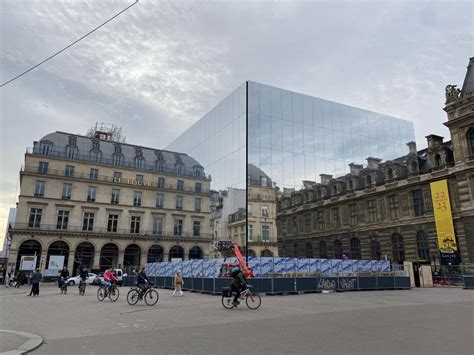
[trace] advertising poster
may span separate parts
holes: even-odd
[[[64,264],[64,258],[66,258],[62,255],[51,255],[49,259],[48,269],[54,270],[58,270],[63,268]]]
[[[23,256],[21,257],[20,266],[20,271],[31,271],[35,270],[37,257],[35,256]]]
[[[434,214],[437,236],[437,241],[442,264],[450,264],[454,265],[459,263],[458,252],[455,235],[450,202],[447,180],[442,180],[430,183]]]

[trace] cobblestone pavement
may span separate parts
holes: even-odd
[[[419,289],[400,291],[377,291],[281,296],[262,296],[262,308],[255,311],[242,307],[229,311],[222,307],[220,297],[186,292],[184,297],[171,297],[171,291],[159,289],[160,299],[156,306],[148,307],[142,302],[134,306],[126,304],[127,287],[120,288],[120,298],[115,304],[109,301],[99,302],[96,298],[97,287],[88,285],[85,296],[79,296],[77,287],[69,287],[67,295],[61,295],[56,287],[42,284],[39,297],[27,297],[27,289],[0,289],[0,328],[34,333],[43,337],[44,343],[32,354],[265,354],[474,354],[473,338],[474,291],[451,288]]]

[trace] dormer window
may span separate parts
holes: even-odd
[[[387,178],[388,180],[392,180],[394,176],[393,175],[393,170],[392,168],[388,168],[387,173]]]
[[[335,185],[332,187],[332,191],[334,196],[337,195],[338,191],[337,190],[337,185]]]
[[[474,129],[471,129],[468,134],[468,138],[469,148],[470,155],[474,155]]]
[[[40,154],[45,155],[49,155],[52,151],[53,143],[49,141],[42,141],[40,144]]]
[[[321,189],[318,189],[317,192],[317,197],[318,199],[322,198],[322,193]]]
[[[262,187],[266,187],[267,185],[267,178],[263,176],[260,176],[260,184]]]
[[[68,143],[69,145],[73,145],[73,146],[77,145],[77,137],[73,136],[69,136],[68,139]]]
[[[90,153],[90,161],[93,162],[100,162],[101,156],[101,151],[99,150],[91,150]]]
[[[411,171],[413,172],[417,172],[418,170],[418,165],[416,161],[412,161],[411,164]]]
[[[348,190],[353,190],[353,182],[352,180],[353,179],[349,180],[347,184],[348,186]]]
[[[121,145],[117,144],[115,145],[114,146],[114,153],[117,154],[122,154],[122,149]]]
[[[66,149],[66,153],[67,159],[76,159],[77,155],[77,147],[75,146],[68,146]]]
[[[144,169],[145,161],[143,157],[135,157],[134,160],[134,165],[136,169]]]
[[[435,167],[439,167],[441,164],[441,156],[437,153],[436,155],[435,153],[434,160],[434,165]]]
[[[141,158],[143,157],[143,153],[142,149],[137,149],[135,150],[136,156],[136,157]]]
[[[92,141],[92,150],[100,150],[100,146],[99,141]]]
[[[372,179],[371,175],[367,175],[366,178],[366,184],[369,188],[372,184]]]
[[[195,177],[198,177],[199,178],[203,176],[203,171],[202,167],[198,166],[195,166],[194,169]]]

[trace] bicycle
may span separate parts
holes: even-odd
[[[252,293],[250,289],[253,286],[249,285],[245,290],[240,293],[238,300],[244,300],[248,308],[254,310],[258,309],[261,305],[261,299],[260,295],[256,293]],[[234,292],[229,288],[223,288],[222,295],[222,304],[224,308],[228,309],[237,308],[240,302],[235,303],[233,302],[234,298]]]
[[[145,303],[149,306],[153,306],[157,303],[159,299],[159,295],[157,291],[151,287],[154,284],[150,283],[147,287],[144,292],[138,287],[136,286],[131,288],[127,295],[127,300],[128,304],[133,305],[135,305],[139,300],[144,299]],[[139,295],[143,293],[141,296]]]
[[[67,292],[67,287],[68,287],[67,283],[65,279],[61,278],[59,282],[60,282],[60,288],[61,294],[66,294]]]
[[[85,281],[81,279],[79,285],[79,295],[84,295],[85,293],[86,286],[86,282]]]
[[[97,293],[97,300],[102,301],[108,296],[111,302],[114,302],[118,300],[119,296],[119,291],[116,285],[112,284],[109,288],[109,286],[101,285],[98,290]]]

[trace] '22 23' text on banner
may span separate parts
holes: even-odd
[[[437,233],[438,247],[441,253],[452,254],[456,252],[457,248],[454,229],[449,195],[447,181],[446,179],[430,183],[436,229]]]

